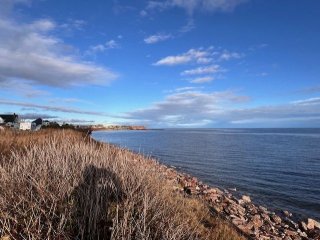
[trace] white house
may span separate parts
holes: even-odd
[[[20,122],[18,125],[18,129],[21,130],[31,130],[31,122]]]
[[[0,124],[3,124],[4,122],[4,121],[0,116]]]

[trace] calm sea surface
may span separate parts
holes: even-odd
[[[92,137],[98,140],[115,144],[156,158],[162,163],[174,166],[184,172],[192,174],[204,182],[222,188],[237,188],[236,194],[249,194],[253,201],[276,211],[281,209],[291,211],[298,217],[313,217],[320,221],[320,129],[166,129],[164,130],[132,131],[116,131],[94,132]]]

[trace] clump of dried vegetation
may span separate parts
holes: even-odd
[[[6,236],[7,239],[170,239],[243,239],[226,223],[216,217],[211,216],[207,207],[198,200],[186,198],[172,191],[172,187],[154,167],[154,164],[149,164],[150,160],[140,155],[106,144],[98,143],[85,134],[71,130],[45,130],[34,133],[11,132],[13,131],[0,131],[0,238]]]

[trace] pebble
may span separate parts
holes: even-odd
[[[280,217],[276,215],[272,215],[271,217],[274,223],[275,222],[277,224],[281,224],[282,221]]]

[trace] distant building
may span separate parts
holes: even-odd
[[[2,123],[16,123],[20,122],[20,119],[18,115],[14,114],[1,114],[0,117],[2,119]]]
[[[49,126],[50,125],[50,121],[46,120],[45,119],[42,123],[43,126]]]
[[[5,125],[8,127],[17,127],[20,122],[20,119],[18,115],[14,114],[1,114],[0,117],[0,124]]]
[[[37,119],[31,123],[31,130],[33,131],[37,131],[41,129],[43,122],[44,121],[40,118]]]
[[[21,122],[19,123],[17,128],[20,130],[31,130],[31,122]]]

